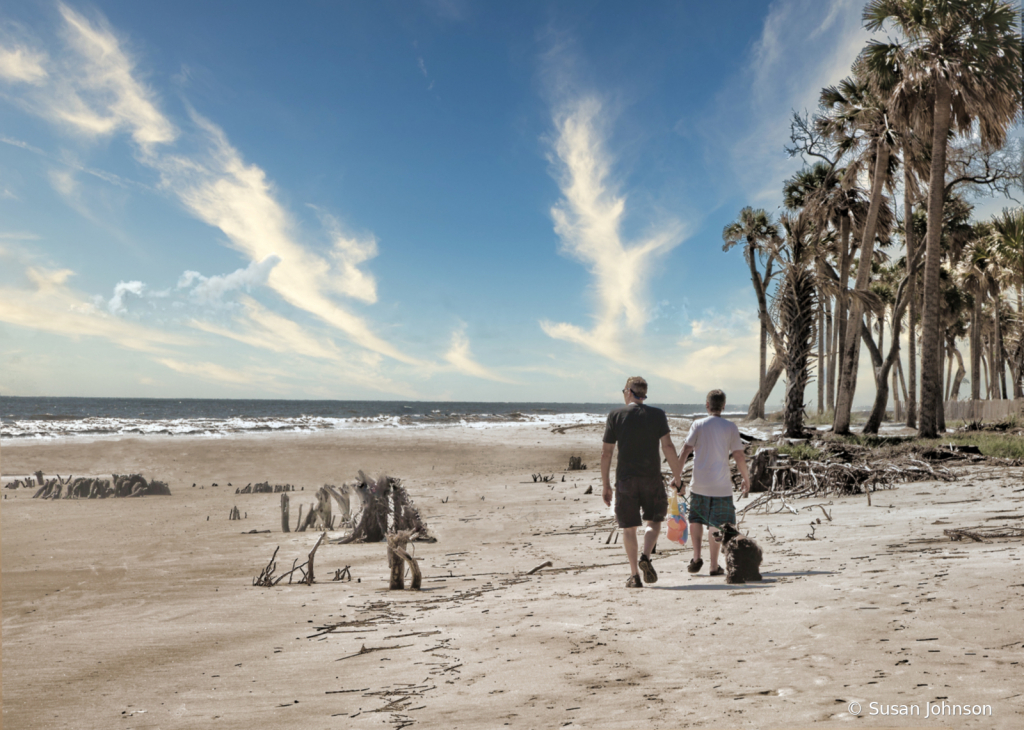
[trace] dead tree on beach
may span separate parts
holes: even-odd
[[[269,562],[253,580],[253,586],[272,587],[277,585],[287,576],[292,583],[291,576],[297,571],[303,575],[299,582],[311,585],[314,581],[314,560],[316,551],[326,536],[326,533],[322,533],[307,556],[307,561],[278,576],[275,576],[276,566],[276,557],[280,547],[276,548]]]
[[[359,497],[362,504],[358,518],[351,534],[336,541],[339,545],[354,542],[380,542],[385,540],[388,534],[409,531],[411,540],[432,542],[436,541],[425,524],[400,480],[384,475],[375,480],[369,478],[360,470],[359,481],[348,489]]]
[[[421,587],[422,577],[417,561],[406,552],[406,547],[412,535],[411,531],[406,530],[387,535],[388,557],[390,572],[389,590],[404,590],[404,581],[405,567],[407,563],[412,574],[411,588],[418,591]]]

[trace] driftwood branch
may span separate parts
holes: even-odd
[[[547,561],[542,564],[528,571],[527,575],[532,575],[543,569],[543,568],[550,567],[553,565],[551,561]]]

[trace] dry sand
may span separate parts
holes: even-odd
[[[169,482],[173,496],[110,500],[31,500],[31,490],[2,490],[3,719],[6,728],[433,728],[848,727],[1021,728],[1024,724],[1021,600],[1024,595],[1024,541],[950,542],[941,531],[951,526],[1021,524],[1024,502],[1022,470],[977,467],[958,483],[913,483],[873,495],[832,500],[829,523],[813,502],[798,504],[801,513],[748,516],[743,526],[764,547],[764,583],[735,586],[684,570],[690,553],[662,539],[655,562],[661,580],[639,592],[623,588],[628,572],[621,544],[605,545],[608,530],[569,531],[607,518],[599,481],[600,428],[578,428],[559,434],[532,425],[513,428],[342,432],[311,436],[266,436],[235,439],[160,438],[2,446],[4,480],[32,472],[90,475],[137,471]],[[425,573],[424,591],[389,592],[383,545],[323,545],[317,554],[315,585],[251,586],[277,545],[279,571],[310,551],[318,533],[280,533],[279,494],[234,494],[235,487],[266,480],[306,487],[292,496],[292,516],[320,484],[351,480],[358,469],[400,477],[439,541],[413,545]],[[989,706],[990,716],[925,718],[927,703]],[[917,717],[873,716],[871,703],[918,708]],[[582,454],[589,470],[562,474],[572,454]],[[334,570],[348,565],[358,582],[331,582]],[[534,472],[557,475],[554,484],[533,483]],[[236,505],[248,518],[229,522],[228,511]],[[523,575],[548,559],[555,568]],[[860,702],[861,718],[850,715],[850,702]]]

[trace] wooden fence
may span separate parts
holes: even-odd
[[[1008,400],[965,400],[945,401],[944,406],[945,418],[947,422],[962,421],[998,421],[1016,414],[1024,414],[1024,399]],[[894,422],[905,422],[905,404],[902,400],[895,404],[894,413]]]

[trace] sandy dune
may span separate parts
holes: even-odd
[[[7,728],[140,728],[587,727],[873,727],[1018,728],[1024,726],[1023,540],[952,543],[941,532],[951,526],[1020,524],[1024,513],[1024,470],[976,467],[958,482],[911,484],[873,495],[832,500],[829,523],[814,502],[798,503],[800,514],[749,515],[743,525],[765,550],[764,583],[736,586],[684,571],[689,552],[662,541],[655,562],[661,580],[641,591],[629,591],[622,544],[604,545],[609,533],[599,487],[600,428],[578,428],[560,434],[532,427],[358,432],[216,440],[177,438],[2,446],[4,480],[40,469],[65,476],[137,471],[169,482],[173,496],[112,500],[32,500],[30,490],[2,490],[3,720]],[[309,552],[319,533],[280,533],[279,494],[233,494],[248,482],[294,483],[305,490],[292,495],[292,515],[320,484],[351,480],[358,469],[401,477],[439,542],[413,545],[425,573],[423,592],[389,592],[383,545],[323,545],[317,554],[317,584],[255,588],[250,584],[279,545],[279,571]],[[943,703],[991,708],[983,717],[924,717]],[[582,454],[590,469],[534,484],[530,473],[562,474],[572,454]],[[917,717],[871,715],[873,703],[917,708]],[[349,565],[356,582],[331,582],[335,569]],[[524,573],[548,559],[555,565],[530,577]],[[861,719],[850,715],[850,702],[861,703]],[[227,520],[236,504],[246,520]],[[809,522],[822,516],[812,541]]]

